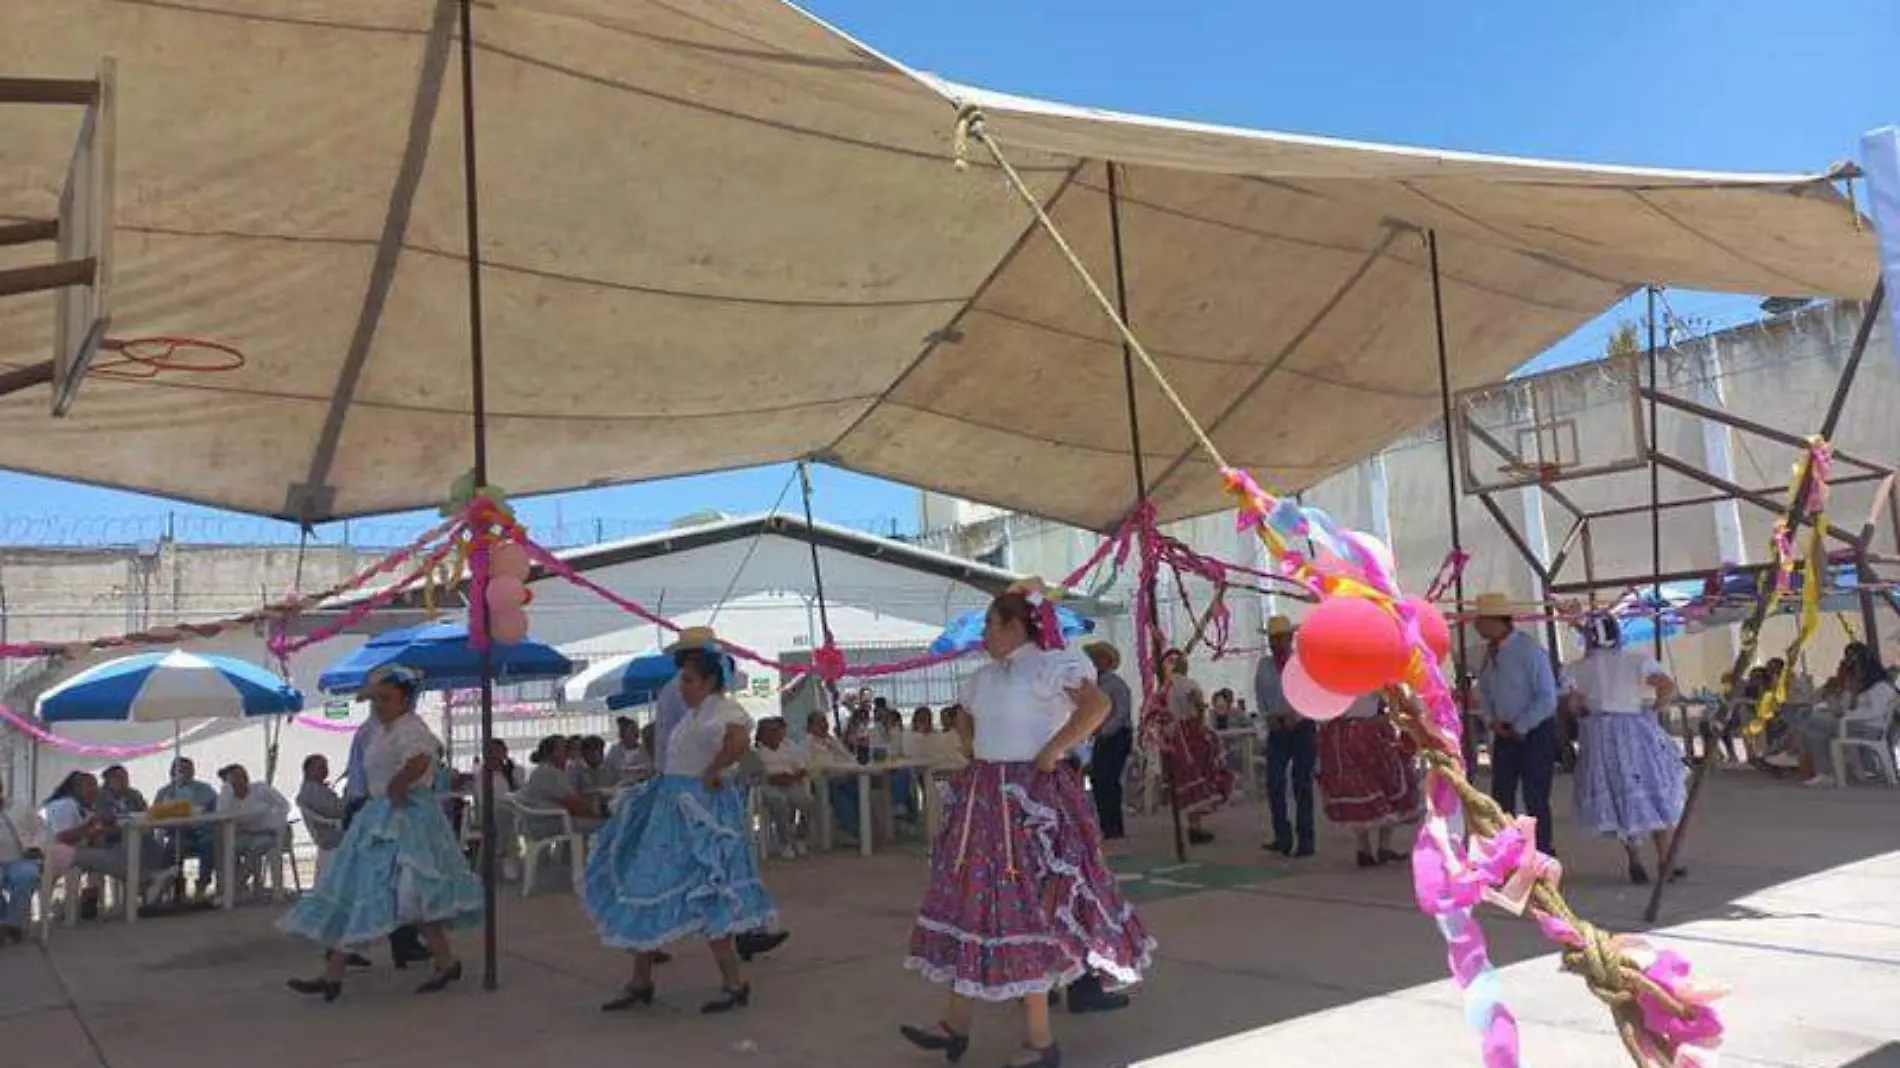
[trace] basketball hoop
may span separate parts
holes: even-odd
[[[108,338],[100,344],[101,354],[90,370],[90,374],[104,378],[139,381],[155,379],[165,373],[198,374],[219,374],[238,370],[246,365],[246,357],[239,349],[208,339],[162,335],[127,338]]]

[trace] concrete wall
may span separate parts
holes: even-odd
[[[1818,426],[1861,319],[1858,305],[1824,305],[1680,344],[1661,358],[1662,390],[1803,436]],[[1389,533],[1407,589],[1423,589],[1451,548],[1443,429],[1433,424],[1300,495],[1350,528]],[[1659,440],[1665,453],[1783,498],[1795,450],[1666,408],[1660,412]],[[1716,569],[1724,560],[1761,561],[1766,555],[1772,516],[1748,503],[1670,509],[1662,514],[1662,569]],[[1884,319],[1877,328],[1835,441],[1838,447],[1884,464],[1900,459],[1900,376]],[[1592,364],[1571,368],[1543,382],[1542,400],[1554,406],[1552,413],[1577,421],[1588,458],[1630,452],[1627,382]],[[1456,503],[1464,548],[1473,556],[1465,572],[1467,595],[1499,590],[1528,603],[1538,598],[1535,575],[1477,498],[1460,495]],[[1017,569],[1058,576],[1085,556],[1094,539],[1064,527],[1015,516],[1010,526],[1011,557]],[[1594,522],[1592,545],[1597,576],[1643,579],[1653,570],[1650,519],[1646,513]],[[1555,553],[1572,525],[1569,513],[1535,489],[1495,494],[1500,509],[1536,552]],[[1714,685],[1733,657],[1736,627],[1671,641],[1668,652],[1673,668],[1687,686]],[[1649,471],[1560,482],[1556,488],[1585,509],[1646,505],[1650,498]],[[1230,518],[1219,516],[1176,525],[1171,530],[1212,555],[1245,560],[1255,549],[1235,539]],[[1856,530],[1865,517],[1872,487],[1841,487],[1830,508],[1838,524]],[[1814,672],[1826,675],[1846,638],[1845,628],[1830,620],[1811,649]],[[1240,685],[1252,656],[1198,665],[1196,673],[1221,685]],[[1662,500],[1699,496],[1711,490],[1666,470],[1661,475]],[[1785,648],[1792,635],[1792,623],[1779,619],[1764,631],[1764,657]],[[1234,644],[1255,646],[1262,598],[1253,598]],[[1575,581],[1585,576],[1580,549],[1559,578]],[[928,536],[934,546],[955,551],[960,538],[951,531]],[[1876,544],[1889,553],[1900,548],[1889,527]],[[1885,636],[1900,634],[1900,621],[1889,614],[1881,619]],[[1172,604],[1174,634],[1192,626]],[[1515,389],[1503,389],[1494,403],[1505,405]],[[1566,656],[1576,651],[1564,637]]]

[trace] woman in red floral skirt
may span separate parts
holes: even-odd
[[[964,683],[957,729],[974,760],[951,780],[945,820],[932,848],[931,881],[912,935],[906,966],[952,988],[945,1014],[935,1027],[902,1027],[905,1039],[956,1064],[967,1051],[975,1001],[1021,1001],[1028,1052],[1014,1066],[1056,1068],[1062,1060],[1050,1026],[1050,992],[1093,971],[1122,984],[1138,980],[1155,948],[1103,859],[1096,816],[1066,753],[1091,735],[1108,711],[1108,699],[1095,687],[1096,669],[1079,651],[1062,649],[1052,610],[1037,587],[1013,588],[993,601],[986,620],[983,643],[990,660]]]
[[[1188,659],[1180,649],[1171,649],[1163,653],[1157,668],[1157,690],[1143,709],[1144,744],[1160,753],[1167,783],[1188,823],[1188,840],[1195,845],[1210,843],[1214,836],[1203,827],[1204,817],[1225,803],[1232,792],[1233,776],[1227,765],[1224,745],[1208,721],[1207,702],[1200,685],[1187,676]]]
[[[1357,864],[1364,868],[1407,859],[1408,854],[1392,849],[1394,827],[1414,820],[1421,814],[1421,799],[1412,748],[1384,713],[1382,699],[1375,693],[1359,698],[1342,716],[1321,724],[1318,731],[1318,782],[1327,819],[1352,829],[1357,843]]]

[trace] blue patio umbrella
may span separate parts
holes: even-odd
[[[373,669],[396,662],[422,671],[426,690],[444,690],[479,686],[481,678],[480,654],[469,642],[466,622],[446,622],[395,629],[373,636],[365,645],[327,667],[319,677],[319,686],[328,693],[354,693],[362,689]],[[491,643],[491,678],[504,684],[566,677],[576,669],[574,663],[550,646],[528,640],[516,644]]]
[[[285,680],[257,665],[235,658],[174,650],[133,655],[97,665],[41,694],[36,706],[37,715],[45,722],[176,722],[184,720],[270,716],[297,712],[303,708],[303,694]]]
[[[563,684],[563,698],[571,703],[604,699],[610,708],[620,709],[648,703],[656,699],[659,692],[677,671],[671,654],[657,653],[640,655],[624,655],[590,665],[588,669]]]
[[[976,609],[961,615],[950,622],[945,629],[930,645],[928,651],[933,655],[970,651],[981,645],[987,609]],[[1066,641],[1094,631],[1094,622],[1067,607],[1056,605],[1056,615],[1061,632]]]

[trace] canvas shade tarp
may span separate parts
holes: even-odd
[[[1873,244],[1824,176],[1722,175],[1581,167],[1326,141],[1117,116],[977,93],[914,74],[775,0],[514,0],[475,7],[491,480],[518,495],[812,457],[864,472],[1101,529],[1125,512],[1134,496],[1121,350],[1113,330],[978,148],[967,173],[952,168],[952,96],[981,96],[995,135],[1105,286],[1113,281],[1105,159],[1119,160],[1129,319],[1227,456],[1292,489],[1308,486],[1437,415],[1439,403],[1425,228],[1438,231],[1453,385],[1495,381],[1643,283],[1790,295],[1864,296],[1877,271]],[[471,441],[456,5],[425,0],[19,0],[0,9],[0,72],[81,78],[114,55],[120,96],[114,336],[185,333],[242,349],[241,371],[87,382],[70,419],[51,420],[43,388],[0,399],[0,466],[312,522],[437,503],[470,461]],[[70,109],[12,108],[0,114],[0,218],[50,216],[79,118]],[[1138,387],[1146,467],[1164,518],[1221,508],[1219,484],[1145,374]],[[0,299],[0,369],[47,359],[51,349],[50,299]]]

